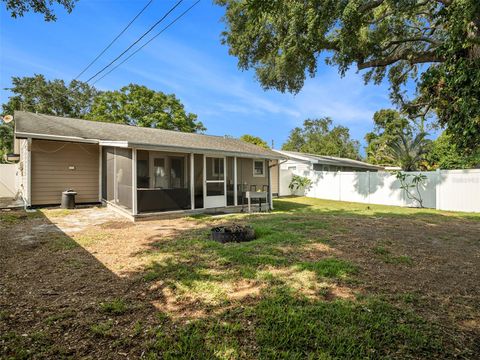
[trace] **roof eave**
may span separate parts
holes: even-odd
[[[15,131],[15,138],[28,138],[46,140],[66,141],[77,142],[89,143],[98,144],[100,140],[94,139],[88,139],[79,137],[71,136],[52,135],[46,134],[29,133],[27,132]]]
[[[178,146],[170,146],[155,145],[140,143],[128,142],[128,147],[144,150],[173,151],[171,152],[179,151],[189,153],[209,154],[216,155],[220,154],[228,156],[232,156],[252,158],[263,158],[273,160],[282,160],[287,158],[281,156],[266,154],[260,154],[231,151],[199,148]]]
[[[133,148],[149,150],[170,151],[177,151],[189,153],[216,154],[220,154],[229,156],[233,156],[253,158],[263,158],[273,160],[283,160],[285,157],[272,154],[259,154],[220,150],[188,147],[155,145],[122,141],[115,141],[92,139],[87,139],[79,137],[42,134],[15,131],[15,138],[28,138],[46,140],[64,141],[88,143],[98,144],[101,146],[109,146],[127,148]]]

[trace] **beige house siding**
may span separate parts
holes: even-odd
[[[99,149],[98,145],[74,143],[57,141],[37,140],[33,140],[31,151],[31,195],[32,205],[60,204],[61,200],[61,192],[67,189],[73,189],[77,192],[76,203],[98,202],[99,198]],[[74,166],[74,170],[68,169]]]
[[[268,161],[263,159],[256,159],[264,161],[264,175],[259,177],[253,176],[253,163],[254,159],[248,158],[237,158],[237,164],[238,184],[242,184],[249,187],[252,185],[255,185],[257,190],[262,190],[264,185],[268,185]],[[249,188],[245,189],[249,191]]]

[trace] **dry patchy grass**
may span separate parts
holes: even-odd
[[[474,358],[479,352],[480,286],[478,281],[480,257],[480,217],[476,215],[326,201],[302,198],[276,200],[276,212],[263,215],[203,216],[132,224],[101,212],[101,221],[84,210],[71,214],[45,212],[40,216],[26,216],[21,212],[10,215],[0,229],[0,255],[6,270],[0,284],[5,291],[0,294],[0,357],[37,358],[85,357],[114,359],[120,357],[220,359],[322,358]],[[219,244],[208,240],[208,230],[219,223],[251,224],[259,237],[250,243]]]

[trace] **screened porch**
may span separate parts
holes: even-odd
[[[266,205],[270,204],[271,194],[270,166],[268,160],[215,154],[199,154],[112,147],[104,146],[102,150],[102,169],[101,173],[102,199],[106,202],[133,215],[163,212],[221,208],[226,207],[238,207],[239,212],[247,208],[247,192],[264,193],[266,199],[257,199],[252,202],[262,202]]]

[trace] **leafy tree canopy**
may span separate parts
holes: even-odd
[[[321,155],[333,156],[356,159],[360,159],[359,152],[359,145],[358,141],[350,139],[349,129],[342,126],[336,126],[332,127],[332,120],[328,117],[319,119],[309,119],[305,120],[302,127],[297,127],[292,130],[289,137],[282,147],[283,150],[292,151],[296,151]]]
[[[240,140],[244,141],[245,142],[253,144],[264,148],[269,149],[269,147],[266,141],[265,141],[259,137],[247,134],[240,136]]]
[[[320,54],[325,53],[328,64],[337,66],[342,76],[353,64],[360,70],[365,70],[364,79],[379,84],[386,76],[390,82],[392,99],[414,118],[427,115],[433,110],[459,149],[468,151],[477,148],[480,141],[480,17],[480,1],[476,0],[304,0],[275,1],[253,0],[215,0],[226,9],[225,21],[227,30],[223,33],[223,42],[229,46],[230,53],[238,58],[238,64],[241,69],[255,69],[257,77],[264,88],[272,88],[296,93],[302,89],[307,74],[315,77],[319,64]],[[417,84],[416,95],[413,100],[406,98],[404,85],[412,78]]]
[[[143,86],[131,84],[117,91],[102,92],[84,82],[74,81],[67,84],[61,79],[48,80],[42,75],[35,75],[31,77],[13,77],[11,90],[12,94],[6,103],[2,104],[2,115],[13,115],[15,110],[20,110],[40,113],[50,115],[80,118],[142,126],[169,129],[189,132],[204,131],[205,128],[201,122],[197,121],[197,115],[190,113],[186,113],[182,104],[174,95],[169,95],[149,89]],[[4,153],[12,152],[13,138],[13,123],[0,123],[0,163]]]
[[[480,150],[468,155],[462,154],[451,140],[450,136],[444,132],[437,139],[433,141],[426,156],[426,160],[430,169],[457,169],[480,168]]]
[[[182,103],[173,94],[167,95],[162,92],[153,90],[141,85],[131,84],[115,91],[107,91],[100,94],[96,97],[87,118],[92,120],[125,124],[146,127],[158,128],[188,132],[204,131],[206,129],[201,122],[197,120],[196,114],[186,112]]]
[[[77,0],[0,0],[5,3],[6,9],[10,14],[13,18],[22,17],[26,13],[32,11],[38,13],[43,14],[45,21],[56,21],[56,16],[54,12],[53,5],[59,5],[63,7],[69,14],[73,9]]]
[[[83,82],[74,80],[67,85],[62,79],[48,80],[42,75],[35,75],[31,77],[12,77],[12,86],[10,90],[13,94],[6,103],[1,106],[4,114],[13,114],[15,110],[20,110],[40,113],[50,115],[84,118],[89,111],[94,99],[99,93],[95,88]]]
[[[12,77],[12,86],[10,90],[13,94],[6,103],[2,104],[2,115],[13,115],[15,110],[20,110],[40,113],[50,115],[75,117],[76,118],[84,118],[89,111],[94,98],[99,92],[94,88],[85,83],[78,81],[73,81],[67,84],[62,80],[56,79],[51,81],[46,79],[43,75],[35,75],[31,77]],[[3,154],[13,151],[13,123],[2,123],[0,126],[0,163],[3,159]]]
[[[13,136],[14,130],[13,123],[0,123],[0,163],[2,163],[4,159],[4,155],[7,154],[12,151],[13,147]]]
[[[373,117],[374,123],[374,127],[373,131],[366,134],[365,139],[367,143],[366,150],[366,160],[370,163],[380,165],[399,165],[390,157],[390,152],[389,145],[399,140],[401,132],[402,133],[411,131],[411,125],[408,119],[404,117],[402,117],[398,111],[391,109],[383,109],[376,112]]]

